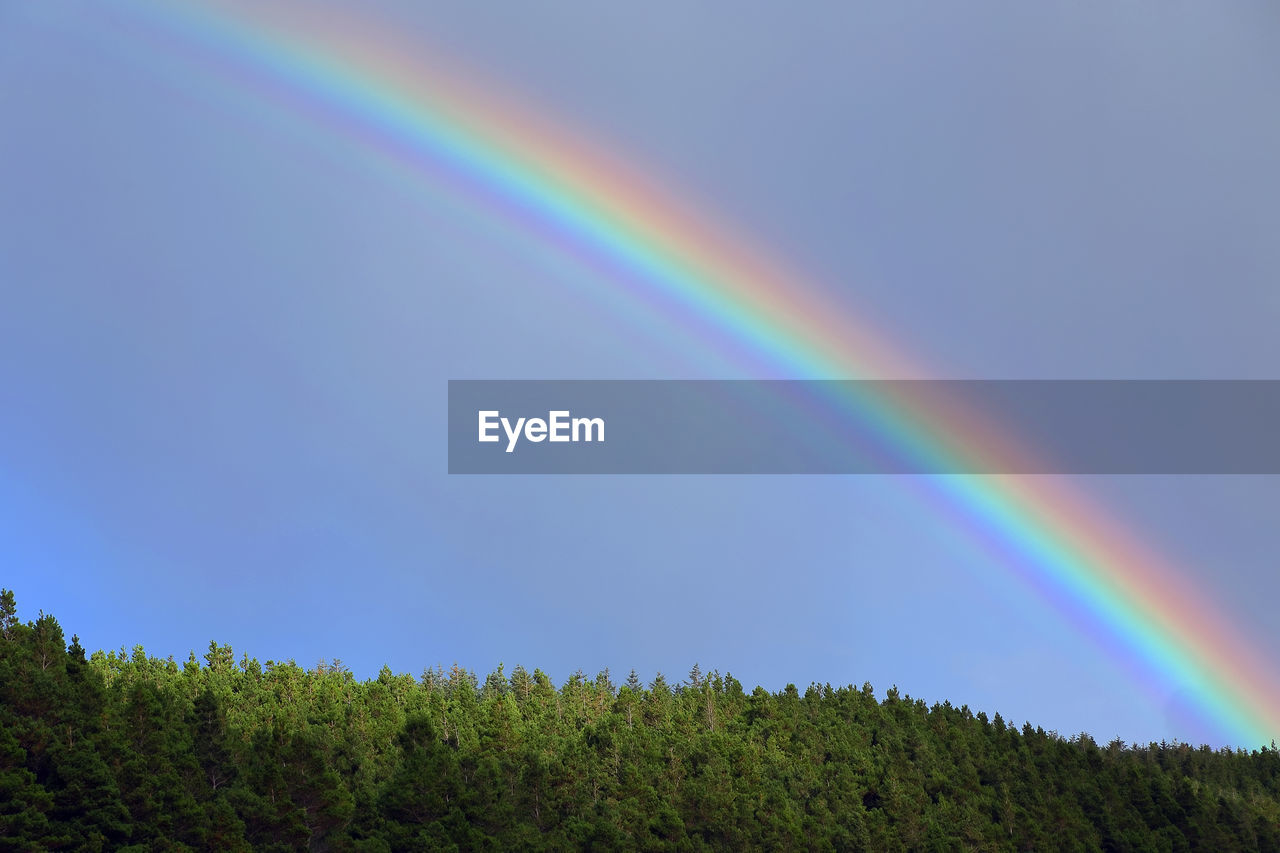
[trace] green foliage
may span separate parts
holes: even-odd
[[[633,670],[619,689],[606,671],[592,678],[576,672],[558,690],[542,671],[500,667],[484,679],[459,667],[428,669],[419,680],[383,669],[376,679],[358,682],[337,660],[305,671],[294,663],[258,662],[211,642],[202,665],[194,655],[182,665],[135,650],[86,655],[75,637],[68,649],[61,627],[51,615],[19,623],[12,593],[0,589],[0,850],[215,850],[219,851],[610,850],[1266,850],[1280,850],[1280,752],[1273,746],[1250,752],[1171,744],[1098,746],[1086,733],[1070,739],[944,703],[930,707],[892,688],[880,702],[869,685],[746,692],[733,676],[695,667],[674,687],[659,673],[647,689]]]

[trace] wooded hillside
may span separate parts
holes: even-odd
[[[870,686],[746,691],[732,676],[694,669],[681,682],[575,675],[557,687],[543,672],[500,668],[482,679],[459,668],[358,680],[337,661],[311,668],[234,656],[231,647],[212,643],[202,661],[86,651],[47,613],[22,624],[11,592],[0,593],[0,848],[7,850],[396,850],[478,849],[809,850],[1280,850],[1280,754],[1273,746],[1248,753],[1177,744],[1099,745],[1086,735],[1068,738],[947,704],[929,706],[891,690],[879,701]]]

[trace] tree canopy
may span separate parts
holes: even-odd
[[[1071,738],[944,703],[929,706],[891,689],[879,700],[870,685],[747,692],[733,676],[695,667],[678,685],[659,674],[646,686],[633,670],[619,687],[605,671],[592,678],[578,672],[557,687],[543,671],[500,667],[484,678],[458,667],[426,669],[419,678],[383,670],[374,679],[358,680],[337,660],[306,669],[291,661],[261,663],[216,642],[184,662],[150,656],[143,650],[87,653],[48,613],[22,624],[11,591],[0,590],[0,850],[26,850],[623,850],[1280,850],[1280,754],[1274,746],[1257,750],[1216,750],[1179,743],[1100,745],[1085,733]]]

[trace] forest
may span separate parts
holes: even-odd
[[[892,688],[879,699],[870,685],[746,690],[734,677],[695,667],[681,679],[573,675],[557,687],[543,671],[501,667],[484,677],[462,669],[427,668],[419,677],[383,671],[361,681],[337,660],[306,668],[291,662],[260,662],[215,642],[183,662],[132,652],[87,652],[49,613],[22,623],[12,591],[0,590],[0,850],[247,851],[588,850],[1096,850],[1185,851],[1280,850],[1280,755],[1275,745],[1246,752],[1181,744],[1098,744],[1087,733],[1070,737],[946,703],[927,705]]]

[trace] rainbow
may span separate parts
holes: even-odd
[[[811,378],[910,378],[930,375],[811,286],[635,171],[550,122],[450,66],[434,66],[364,19],[338,19],[331,10],[307,4],[287,15],[277,4],[234,2],[216,4],[121,0],[121,24],[149,38],[177,39],[185,52],[194,50],[241,86],[354,141],[375,158],[459,193],[606,274],[600,278],[673,321],[708,332],[736,357],[771,375]],[[1115,658],[1152,686],[1186,688],[1204,717],[1237,743],[1260,746],[1280,735],[1280,688],[1268,666],[1167,560],[1128,534],[1055,477],[949,475],[911,478],[927,501],[993,551],[1012,572],[1047,595]],[[900,450],[932,459],[1012,459],[1026,452],[965,412],[913,411],[900,401],[864,396],[834,402],[869,422]],[[946,435],[930,426],[947,422]]]

